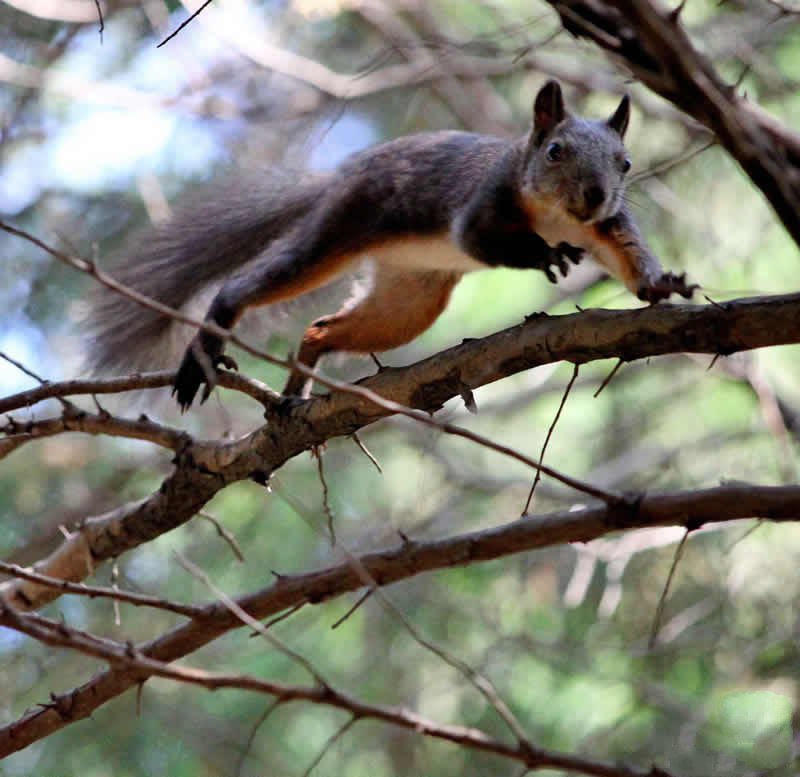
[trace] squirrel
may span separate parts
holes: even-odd
[[[374,271],[370,286],[335,313],[315,320],[306,331],[295,359],[312,369],[321,355],[332,351],[377,352],[405,344],[430,327],[448,303],[451,292],[464,273],[499,266],[539,269],[553,282],[587,252],[640,299],[653,304],[675,293],[689,299],[695,288],[681,275],[665,272],[645,242],[625,203],[625,177],[631,166],[623,141],[631,111],[627,95],[607,120],[587,120],[567,113],[559,83],[550,79],[535,96],[531,131],[516,141],[461,131],[415,133],[353,154],[335,172],[291,180],[276,173],[261,184],[235,182],[211,201],[196,203],[141,243],[140,260],[117,273],[119,282],[176,309],[214,283],[224,281],[206,313],[206,320],[229,330],[248,308],[291,299],[324,285],[353,266],[357,259],[370,258]],[[103,290],[94,307],[96,329],[89,356],[95,370],[145,359],[159,347],[172,322],[121,295]],[[224,340],[201,329],[186,350],[172,388],[182,411],[188,409],[203,384],[202,402],[214,388],[217,366],[237,366],[224,352]],[[302,396],[309,380],[295,370],[288,379],[283,395]]]

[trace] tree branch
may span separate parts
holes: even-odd
[[[559,512],[537,517],[529,516],[499,527],[428,542],[404,542],[396,548],[360,556],[357,565],[348,560],[334,567],[299,575],[283,575],[268,587],[234,600],[237,606],[254,618],[263,619],[302,604],[317,604],[364,587],[363,569],[378,586],[388,585],[429,571],[467,565],[535,549],[572,542],[587,542],[618,530],[673,525],[695,529],[705,523],[756,517],[777,521],[796,521],[800,515],[800,486],[772,487],[732,484],[704,490],[645,495],[630,504],[628,511],[613,511],[604,506]],[[96,708],[146,679],[148,673],[123,667],[113,667],[68,694],[71,713],[66,717],[50,707],[34,710],[0,730],[0,757],[6,756],[92,713]],[[204,606],[197,617],[136,648],[138,654],[167,664],[193,652],[231,630],[242,626],[242,620],[223,603],[213,602]]]
[[[454,743],[467,748],[490,753],[523,763],[530,768],[557,768],[595,777],[651,777],[654,772],[594,760],[541,748],[526,739],[512,745],[491,737],[479,729],[434,722],[403,708],[378,705],[364,702],[325,683],[309,686],[293,686],[262,679],[252,675],[215,673],[192,668],[172,665],[149,657],[134,647],[98,637],[34,615],[19,613],[0,603],[0,623],[49,645],[68,648],[107,661],[119,671],[138,677],[140,681],[151,676],[157,676],[209,689],[234,688],[272,695],[283,702],[301,700],[349,711],[354,719],[370,718],[413,731],[417,734]],[[78,688],[72,692],[56,696],[41,708],[69,721],[76,715]],[[669,777],[665,771],[654,773]]]
[[[536,316],[517,326],[479,340],[466,342],[405,368],[388,368],[344,391],[310,399],[284,413],[272,414],[267,425],[232,443],[193,441],[176,453],[175,470],[152,496],[87,521],[53,555],[34,565],[37,572],[76,581],[84,579],[97,563],[117,556],[186,522],[218,492],[233,482],[250,478],[262,483],[289,459],[335,437],[351,435],[354,431],[396,412],[399,406],[433,413],[447,400],[484,385],[535,366],[560,361],[579,363],[614,357],[625,361],[681,351],[717,354],[800,341],[800,294],[744,299],[705,306],[661,305],[629,311],[591,310],[563,316]],[[0,586],[0,594],[20,608],[37,608],[54,597],[54,592],[31,584],[15,583]]]

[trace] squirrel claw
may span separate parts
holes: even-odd
[[[224,354],[220,354],[216,359],[216,366],[222,366],[229,370],[238,371],[239,369],[237,361],[232,357],[228,355]]]
[[[565,242],[562,242],[557,245],[556,250],[560,257],[566,257],[571,262],[576,265],[580,263],[584,256],[584,250]],[[566,276],[566,271],[563,272]]]
[[[238,365],[233,358],[221,352],[223,345],[214,341],[207,341],[201,337],[192,343],[186,351],[173,384],[172,395],[175,396],[182,412],[186,411],[192,404],[201,386],[205,383],[200,398],[200,404],[206,402],[217,383],[218,367],[222,366],[228,369],[238,370]]]
[[[642,286],[638,291],[637,296],[642,300],[654,305],[660,301],[667,299],[674,293],[687,299],[691,299],[695,290],[699,288],[699,284],[688,284],[686,278],[685,272],[678,275],[671,272],[664,272],[657,281],[647,286]]]
[[[568,276],[571,264],[579,264],[582,259],[584,254],[583,250],[565,242],[561,242],[556,246],[550,248],[550,252],[547,260],[547,264],[543,269],[548,280],[554,284],[558,282],[558,278],[552,268],[553,267],[557,268],[560,272],[562,277],[566,278]]]

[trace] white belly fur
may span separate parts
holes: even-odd
[[[449,232],[431,236],[407,236],[391,240],[375,245],[364,251],[363,255],[382,265],[392,266],[413,271],[436,270],[462,273],[483,269],[487,269],[487,265],[469,256],[460,250],[450,238]]]
[[[555,247],[561,242],[565,242],[591,251],[592,246],[587,244],[587,229],[586,224],[557,208],[544,208],[540,205],[536,212],[534,224],[535,230],[550,246]]]
[[[592,230],[586,223],[580,221],[559,208],[542,206],[541,202],[536,210],[534,221],[535,231],[552,247],[563,241],[587,251],[595,261],[605,268],[610,274],[622,280],[628,288],[635,292],[638,286],[638,274],[635,278],[628,272],[624,272],[620,264],[620,256],[604,242],[592,239]]]
[[[362,252],[362,256],[384,266],[410,271],[441,271],[462,273],[488,269],[487,265],[462,252],[451,239],[448,231],[437,235],[425,236],[403,236],[377,244]],[[594,243],[590,238],[590,233],[585,224],[556,208],[548,209],[540,207],[536,214],[535,230],[547,243],[554,247],[563,241],[586,250],[613,275],[622,277],[617,256],[602,245]]]

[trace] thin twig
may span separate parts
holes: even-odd
[[[101,5],[99,0],[94,0],[95,6],[98,14],[99,22],[99,29],[98,31],[100,39],[101,45],[103,42],[103,35],[105,27],[103,13]]]
[[[196,515],[210,522],[215,528],[218,535],[228,544],[238,561],[244,563],[245,557],[238,542],[233,534],[222,525],[220,521],[213,516],[204,511],[199,511]]]
[[[375,467],[380,474],[384,474],[380,464],[375,456],[371,453],[362,440],[358,432],[354,432],[351,437],[359,448]]]
[[[358,717],[352,716],[349,720],[338,729],[327,741],[309,766],[304,772],[302,777],[309,777],[314,769],[321,761],[325,755],[341,737],[345,735],[348,730],[357,722]]]
[[[553,432],[556,426],[571,390],[579,374],[579,363],[573,364],[573,373],[564,391],[558,408],[546,435],[540,454],[535,476],[529,492],[525,506],[523,511],[523,515],[527,514],[537,485],[541,477],[542,465],[545,453]]]
[[[659,599],[650,634],[648,641],[648,650],[653,650],[657,639],[667,599],[676,570],[682,556],[686,543],[691,532],[691,528],[686,528],[685,532],[676,548],[672,562],[663,590]]]
[[[609,384],[623,364],[624,360],[620,358],[614,367],[604,379],[593,395],[593,398],[597,398],[600,394]]]
[[[309,602],[305,601],[300,601],[275,617],[264,623],[264,628],[268,629],[276,624],[285,620],[305,606]]]
[[[240,754],[237,766],[235,773],[235,777],[240,777],[244,764],[251,749],[256,736],[259,729],[277,707],[283,703],[283,699],[277,698],[267,705],[249,732],[248,737]]]
[[[160,43],[156,46],[159,48],[163,46],[176,36],[204,10],[213,0],[206,0],[201,7],[194,12]]]
[[[47,388],[50,384],[29,368],[2,351],[0,351],[0,358],[11,364],[26,375],[39,383],[40,390]],[[58,400],[65,410],[74,409],[74,405],[59,397]]]
[[[304,668],[320,687],[326,687],[329,685],[309,660],[288,646],[268,630],[266,626],[248,613],[236,602],[221,589],[215,585],[206,572],[177,551],[173,553],[178,562],[187,572],[200,581],[220,600],[225,607],[243,623],[251,628],[265,638],[271,645]]]
[[[631,185],[649,178],[661,175],[680,165],[692,160],[692,159],[719,144],[715,137],[697,147],[690,148],[668,159],[663,160],[655,164],[651,167],[631,177],[630,184]]]
[[[168,611],[192,618],[202,615],[204,611],[204,607],[193,605],[185,605],[158,597],[126,591],[71,582],[41,574],[14,564],[0,562],[0,571],[8,575],[67,593],[75,594],[92,598],[108,598],[118,602],[123,602],[139,606],[144,606]]]
[[[347,611],[347,612],[333,623],[330,628],[333,630],[339,627],[357,611],[370,597],[373,593],[374,589],[369,587]]]
[[[322,488],[322,499],[323,509],[326,516],[329,539],[331,546],[335,546],[337,542],[334,523],[335,517],[330,504],[328,483],[325,477],[323,461],[324,450],[319,447],[315,449],[315,456],[317,463],[317,469]]]

